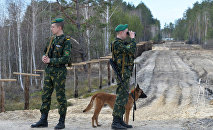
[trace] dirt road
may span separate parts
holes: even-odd
[[[212,98],[212,94],[210,90],[213,90],[212,80],[213,74],[213,51],[203,50],[198,46],[190,45],[186,45],[182,43],[165,43],[167,44],[155,45],[152,51],[145,52],[135,60],[138,62],[137,67],[137,81],[148,97],[147,99],[140,99],[137,103],[137,110],[135,114],[135,122],[132,121],[132,114],[131,112],[130,122],[136,130],[144,129],[148,130],[159,129],[169,130],[174,129],[194,129],[192,130],[201,129],[213,129],[213,106],[208,104]],[[66,129],[76,130],[79,129],[92,129],[91,124],[92,111],[85,114],[81,111],[86,107],[90,100],[90,98],[85,99],[70,99],[69,101],[74,104],[68,108],[66,124]],[[39,110],[32,110],[28,111],[15,111],[3,113],[0,113],[0,129],[30,129],[30,124],[38,120],[40,116]],[[112,111],[109,107],[105,107],[100,113],[99,120],[102,125],[101,127],[95,129],[110,129],[112,119],[111,115]],[[50,111],[49,122],[49,129],[53,129],[59,117],[58,118],[57,110]],[[208,97],[198,96],[199,88],[198,82],[201,77],[203,80],[200,85],[210,89],[204,91],[209,93]],[[204,83],[207,79],[208,84]],[[135,80],[132,77],[132,82]]]

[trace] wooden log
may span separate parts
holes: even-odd
[[[111,73],[110,68],[110,62],[107,62],[108,74],[108,85],[111,85],[111,74],[110,71]]]
[[[78,77],[76,71],[76,66],[74,66],[73,70],[74,68],[74,97],[77,98],[78,96]]]
[[[88,61],[87,63],[99,63],[99,60],[97,59],[93,59],[95,60]]]
[[[76,66],[85,65],[88,63],[86,62],[81,62],[79,63],[72,63],[72,66]]]
[[[10,82],[17,81],[17,79],[0,79],[0,82]]]
[[[18,75],[31,76],[41,76],[38,74],[25,73],[13,72],[14,75]]]
[[[36,72],[44,72],[46,70],[33,70]]]
[[[91,63],[88,63],[88,89],[89,87],[88,92],[91,92]]]
[[[111,59],[113,57],[111,56],[108,56],[104,57],[100,57],[100,59]]]
[[[0,83],[1,93],[1,112],[5,112],[5,94],[4,89],[3,85],[4,87],[4,83],[3,81],[1,85]]]
[[[99,87],[101,90],[102,86],[102,65],[100,60],[99,62]]]
[[[99,61],[107,61],[108,63],[109,59],[108,58],[106,59],[99,59]]]
[[[29,76],[25,76],[25,82],[24,93],[24,97],[25,101],[24,110],[29,110],[29,87],[30,81],[29,80]]]
[[[101,61],[109,61],[109,59],[108,58],[105,58],[101,59],[94,59],[90,61],[85,62],[88,64],[89,63],[99,63]]]

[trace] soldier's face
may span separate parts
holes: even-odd
[[[60,31],[60,27],[58,26],[54,23],[51,25],[51,30],[54,36],[56,34]]]
[[[128,35],[127,36],[128,29],[126,29],[123,31],[122,31],[121,35],[122,33],[122,38],[125,39],[126,39]]]

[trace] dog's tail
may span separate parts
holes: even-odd
[[[86,109],[83,110],[83,112],[87,112],[87,111],[91,110],[92,106],[93,108],[93,103],[97,95],[96,93],[95,95],[92,96],[94,97],[92,97],[90,102],[86,108]]]

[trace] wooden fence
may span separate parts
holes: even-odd
[[[91,92],[91,65],[95,63],[98,63],[99,65],[99,86],[100,90],[103,86],[102,82],[102,78],[103,70],[102,65],[103,63],[107,64],[107,69],[108,75],[107,73],[108,81],[108,85],[111,85],[111,83],[114,83],[114,72],[113,72],[109,62],[109,59],[113,57],[111,56],[108,56],[104,57],[100,57],[100,59],[95,59],[90,61],[77,63],[73,63],[72,66],[73,67],[67,67],[68,71],[73,71],[74,73],[74,97],[77,98],[78,96],[78,75],[76,69],[77,71],[78,66],[87,65],[88,71],[87,77],[88,81],[88,88],[89,86],[88,92]],[[29,83],[30,85],[29,77],[35,76],[37,77],[41,76],[39,74],[25,73],[14,72],[13,74],[16,75],[20,75],[24,76],[24,98],[25,102],[24,105],[24,109],[27,110],[29,109]],[[0,79],[1,100],[0,104],[1,112],[5,112],[5,98],[4,83],[7,82],[15,82],[18,80],[16,79]],[[144,51],[151,50],[152,46],[152,43],[150,42],[141,42],[137,44],[136,57],[140,56]],[[40,73],[41,73],[42,77],[42,78],[41,82],[45,81],[44,80],[44,70],[34,70],[35,72]],[[43,88],[43,83],[41,83],[41,85],[42,90]]]

